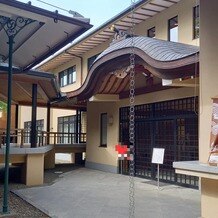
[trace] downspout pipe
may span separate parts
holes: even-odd
[[[69,52],[66,50],[64,52],[69,55],[74,56],[72,57],[76,57],[80,59],[81,69],[81,82],[80,86],[82,86],[83,80],[83,57],[79,56]]]

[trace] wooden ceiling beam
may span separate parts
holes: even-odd
[[[100,36],[95,36],[94,38],[100,39],[104,39],[108,40],[110,37],[108,34],[106,37],[106,35],[99,33]],[[112,35],[111,34],[111,36],[112,36]]]
[[[29,93],[30,92],[26,90],[22,85],[17,82],[15,82],[15,83],[18,88],[22,90],[22,92],[23,92],[31,99],[32,99],[32,95],[33,94]]]
[[[121,23],[118,23],[114,26],[118,26],[130,28],[131,27],[131,23],[128,24],[130,25],[126,25]],[[121,21],[120,20],[120,22],[121,22]],[[126,23],[127,23],[127,22],[126,21]]]
[[[108,80],[113,76],[113,75],[109,73],[104,79],[102,82],[101,87],[100,85],[99,93],[102,93],[105,88],[107,85]],[[99,82],[100,82],[100,81],[99,80]]]
[[[152,2],[148,4],[159,7],[166,9],[168,9],[168,7],[166,6],[154,3],[152,3]]]
[[[120,86],[118,87],[117,88],[115,91],[116,94],[118,94],[124,90],[125,90],[125,89],[129,84],[129,76],[128,76],[124,78]]]
[[[87,48],[92,49],[93,47],[92,46],[88,46],[87,44],[87,46],[85,45],[81,45],[78,47],[83,48]]]
[[[116,78],[116,79],[113,85],[109,91],[109,93],[114,94],[115,94],[117,89],[119,88],[117,87],[120,87],[121,82],[122,84],[123,79],[119,78]]]
[[[39,95],[41,95],[41,96],[47,103],[49,100],[49,98],[41,83],[39,81],[40,88],[39,86],[38,91]]]
[[[133,13],[137,14],[141,16],[152,17],[153,15],[146,14],[142,13],[136,11],[136,12]]]
[[[99,45],[99,43],[95,42],[85,42],[84,45],[93,45],[94,46]]]
[[[140,8],[141,10],[153,12],[158,13],[162,12],[158,10],[149,9],[145,8],[141,7],[143,8]]]
[[[30,101],[19,101],[18,104],[22,106],[32,106],[32,102]],[[47,107],[47,103],[37,102],[37,107]]]
[[[107,80],[107,84],[102,92],[104,94],[110,94],[110,91],[113,86],[114,86],[114,82],[115,83],[117,78],[115,77],[117,76],[111,76],[113,77],[109,77],[111,78]]]
[[[102,32],[106,33],[110,33],[108,34],[113,35],[115,33],[111,30],[105,30]]]
[[[161,0],[163,1],[173,3],[173,4],[178,3],[177,1],[169,0]]]
[[[7,102],[7,96],[1,93],[0,94],[0,98],[3,102]],[[12,104],[18,104],[18,102],[17,102],[12,99]]]
[[[79,48],[74,48],[75,51],[81,51],[85,52],[89,50],[90,49],[85,48],[81,48],[77,47]]]
[[[134,16],[134,20],[143,21],[146,19],[135,17]],[[128,19],[133,19],[129,16],[127,16]],[[128,22],[126,21],[121,21],[124,22]]]

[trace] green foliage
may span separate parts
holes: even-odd
[[[7,108],[7,104],[1,101],[0,102],[0,110],[5,111]]]

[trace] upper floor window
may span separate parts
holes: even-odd
[[[65,86],[76,82],[76,66],[72,66],[74,67],[71,67],[59,73],[59,83],[61,87],[64,87]]]
[[[199,38],[199,34],[200,24],[199,26],[200,22],[199,9],[199,5],[193,8],[193,38],[195,39]]]
[[[100,53],[97,54],[89,58],[88,59],[88,71],[91,67],[91,66],[97,57],[98,57]]]
[[[147,32],[147,36],[151,38],[155,38],[155,27],[148,29]]]
[[[174,42],[178,42],[178,16],[177,16],[175,17],[174,17],[168,20],[168,40]]]

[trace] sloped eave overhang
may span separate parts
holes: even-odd
[[[151,74],[162,79],[172,79],[181,78],[189,76],[193,76],[198,71],[199,55],[199,47],[178,43],[144,37],[134,37],[133,42],[134,46],[135,60],[135,64],[143,65],[146,70],[150,71]],[[68,98],[76,97],[79,99],[87,99],[93,95],[97,91],[99,87],[99,83],[107,74],[112,72],[116,70],[130,65],[129,57],[132,51],[131,44],[131,37],[120,41],[113,44],[98,56],[98,57],[93,64],[84,83],[78,90],[71,92],[67,93]]]
[[[37,95],[38,101],[38,106],[46,106],[48,102],[52,102],[58,98],[60,98],[61,94],[55,75],[51,73],[43,72],[33,70],[25,71],[27,72],[22,72],[22,70],[16,67],[13,67],[13,80],[12,85],[13,83],[12,98],[12,103],[16,104],[25,105],[31,105],[32,103],[32,85],[37,83],[38,87],[38,91]],[[6,65],[0,65],[0,100],[6,101],[7,99],[7,92],[8,66]]]
[[[10,0],[0,0],[0,18],[9,20],[12,19],[16,24],[16,28],[23,26],[21,31],[14,37],[13,52],[13,65],[28,70],[35,66],[48,57],[53,54],[92,27],[89,23],[89,19],[81,17],[70,17],[66,16],[40,8],[34,6],[30,3],[26,4],[18,1]],[[7,21],[6,24],[0,24],[0,34],[1,42],[0,53],[0,57],[6,64],[8,61],[8,37],[3,27],[7,25]],[[29,19],[29,25],[24,25],[25,22],[21,18]]]

